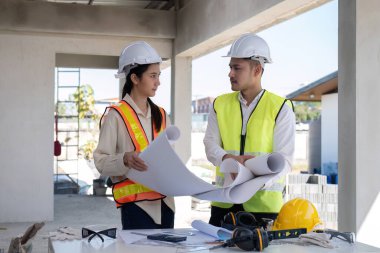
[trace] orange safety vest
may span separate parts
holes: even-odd
[[[118,208],[127,203],[143,201],[147,200],[149,201],[162,199],[166,197],[166,196],[154,191],[147,187],[141,184],[136,183],[127,178],[112,185],[112,191],[113,195],[117,208]],[[148,139],[135,110],[125,100],[121,100],[118,105],[112,105],[107,108],[112,108],[116,110],[122,118],[126,126],[126,127],[136,151],[141,153],[149,144]],[[162,122],[161,127],[159,132],[157,132],[153,121],[152,119],[152,123],[153,139],[155,139],[158,135],[158,134],[166,128],[166,114],[163,108],[159,108],[162,116]]]

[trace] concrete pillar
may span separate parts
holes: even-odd
[[[185,164],[189,162],[191,154],[191,113],[192,91],[192,57],[180,57],[176,56],[172,58],[171,99],[171,116],[172,124],[177,126],[181,132],[181,136],[179,140],[175,145],[175,149],[177,153]]]
[[[378,232],[380,225],[379,212],[380,214],[380,185],[379,181],[380,175],[380,162],[379,158],[380,144],[380,119],[378,109],[378,103],[380,91],[379,81],[380,77],[380,29],[379,23],[380,1],[374,0],[348,0],[339,2],[339,103],[339,185],[338,226],[340,231],[356,231],[358,241],[379,247]]]
[[[309,173],[314,173],[314,169],[317,168],[321,168],[322,164],[321,163],[321,120],[319,117],[319,119],[312,121],[309,126]]]

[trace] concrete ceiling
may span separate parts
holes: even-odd
[[[230,43],[244,32],[258,32],[323,4],[331,0],[199,0],[57,0],[0,0],[0,31],[15,33],[34,34],[50,36],[90,36],[97,39],[109,38],[120,39],[127,41],[136,40],[146,40],[159,50],[161,55],[165,58],[172,58],[173,54],[182,57],[189,57],[196,58]]]
[[[181,9],[187,2],[183,0],[128,0],[27,0],[33,2],[48,2],[61,3],[72,4],[91,5],[114,6],[120,6],[137,9],[149,9],[162,10],[173,11]]]

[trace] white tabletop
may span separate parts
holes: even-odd
[[[105,241],[103,244],[99,239],[95,239],[90,242],[86,239],[67,241],[55,241],[49,240],[49,253],[93,253],[97,252],[108,253],[120,253],[124,252],[139,253],[158,253],[169,253],[192,252],[202,253],[209,252],[213,252],[217,253],[222,252],[245,252],[237,247],[227,248],[221,248],[209,251],[210,244],[206,244],[188,247],[163,246],[162,244],[158,245],[146,245],[146,243],[151,243],[142,235],[142,239],[134,244],[127,244],[120,236],[121,234],[129,236],[130,231],[122,231],[119,234],[117,239],[109,239],[104,237]],[[302,244],[297,242],[298,239],[289,239],[285,240],[278,240],[270,242],[269,246],[262,252],[279,253],[313,253],[336,252],[347,253],[380,252],[379,248],[372,247],[361,243],[349,244],[343,241],[337,241],[334,246],[334,249],[328,249],[317,246],[306,244]],[[170,231],[183,233],[185,231],[195,231],[196,236],[187,236],[189,245],[197,236],[202,236],[202,238],[208,238],[203,236],[204,234],[192,229],[176,229],[170,230],[166,229],[165,231]],[[133,230],[137,232],[149,234],[161,232],[163,230]],[[206,242],[211,240],[202,240]]]

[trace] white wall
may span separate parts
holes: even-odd
[[[379,233],[378,230],[380,226],[380,185],[379,181],[380,175],[380,162],[379,158],[380,150],[380,116],[378,108],[380,89],[380,18],[380,1],[374,0],[357,0],[356,33],[356,95],[356,123],[357,127],[356,136],[356,146],[357,158],[356,162],[357,188],[356,198],[357,208],[357,221],[358,240],[364,242],[380,247]]]
[[[322,104],[321,122],[321,159],[322,167],[324,163],[334,162],[334,163],[338,162],[338,93],[333,94],[323,95],[321,100]]]
[[[118,56],[122,48],[136,38],[123,38],[117,37],[97,38],[80,36],[76,37],[47,35],[43,36],[33,35],[17,35],[13,33],[0,33],[0,105],[1,109],[0,126],[0,167],[1,171],[0,182],[0,222],[15,222],[49,220],[53,220],[53,149],[54,77],[55,57],[56,53],[64,53]],[[172,41],[168,39],[145,39],[154,46],[162,56],[170,57],[172,52]]]
[[[339,209],[338,226],[340,230],[357,232],[358,241],[380,247],[379,233],[380,221],[379,217],[380,209],[380,162],[379,158],[380,148],[380,119],[378,107],[380,88],[379,82],[380,78],[380,15],[380,0],[351,0],[349,1],[339,1],[339,115]]]

